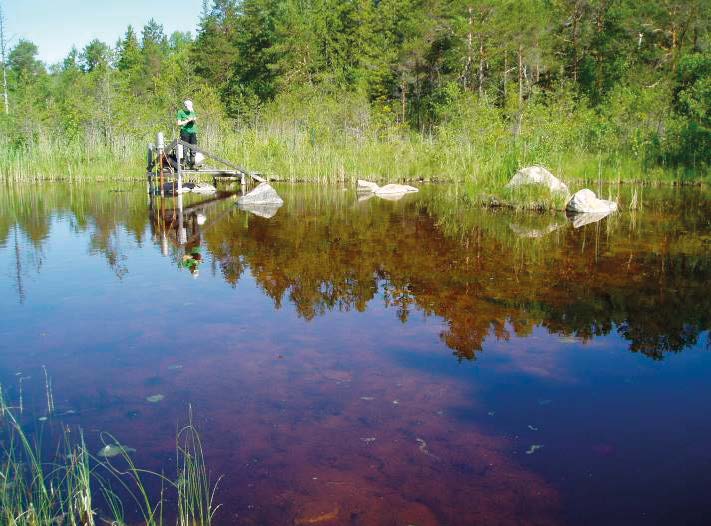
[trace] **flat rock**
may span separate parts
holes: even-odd
[[[196,183],[191,190],[192,193],[202,194],[207,195],[216,193],[216,189],[213,185],[206,183]]]
[[[526,185],[540,185],[546,187],[553,192],[558,192],[568,194],[570,193],[567,185],[557,178],[545,168],[538,166],[530,166],[519,170],[506,185],[507,188],[514,188]]]
[[[596,194],[592,190],[586,189],[582,189],[577,192],[571,197],[566,206],[567,212],[578,213],[608,214],[617,210],[617,203],[610,201],[597,198]]]
[[[357,182],[357,190],[360,191],[365,191],[374,192],[380,187],[376,183],[358,179]]]
[[[237,205],[282,205],[283,201],[274,188],[267,183],[260,183],[258,186],[248,193],[240,197],[237,201]]]
[[[397,184],[388,184],[381,187],[375,183],[359,179],[357,182],[357,190],[359,194],[368,196],[366,199],[373,195],[386,199],[393,200],[398,200],[408,193],[418,192],[419,190],[415,187],[409,185]],[[359,196],[359,200],[364,200]]]
[[[418,192],[419,190],[413,186],[398,184],[388,184],[374,190],[375,195],[379,196],[394,195],[410,193]]]

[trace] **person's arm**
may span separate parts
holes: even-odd
[[[197,121],[197,117],[194,113],[193,115],[182,120],[180,119],[177,120],[177,124],[180,126],[183,126],[187,124],[192,121]]]

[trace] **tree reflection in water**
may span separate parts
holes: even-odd
[[[91,251],[102,255],[119,277],[131,270],[124,257],[119,232],[127,233],[125,243],[141,244],[149,235],[177,267],[185,254],[202,246],[202,254],[232,287],[248,272],[278,309],[288,300],[306,321],[334,310],[366,310],[371,302],[379,301],[405,324],[414,312],[443,319],[445,327],[439,336],[459,359],[473,360],[483,349],[485,339],[492,335],[499,339],[528,335],[539,325],[556,334],[588,340],[615,331],[628,340],[630,350],[657,359],[695,344],[710,324],[711,238],[709,199],[704,191],[648,190],[643,211],[622,212],[575,230],[562,214],[530,214],[482,210],[462,202],[453,189],[433,187],[394,203],[377,200],[358,203],[354,192],[335,188],[287,187],[279,189],[287,204],[270,220],[237,209],[229,192],[201,207],[186,196],[185,239],[180,239],[172,223],[175,207],[167,200],[145,206],[148,199],[140,186],[131,192],[113,193],[94,185],[49,185],[40,192],[30,186],[10,187],[0,198],[0,243],[7,247],[15,224],[28,242],[22,244],[24,251],[41,254],[43,241],[48,237],[52,217],[68,217],[76,230],[91,232]]]

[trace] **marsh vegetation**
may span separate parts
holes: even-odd
[[[0,115],[0,178],[16,180],[142,178],[146,146],[159,130],[175,135],[174,115],[184,97],[193,98],[199,114],[201,144],[277,180],[327,182],[369,178],[381,181],[426,180],[459,182],[478,192],[497,190],[519,167],[542,163],[566,181],[707,181],[709,161],[709,7],[706,1],[691,0],[662,4],[631,1],[419,1],[347,2],[324,0],[303,5],[297,1],[231,0],[205,3],[195,36],[179,33],[166,35],[159,21],[150,20],[140,32],[130,26],[115,47],[97,40],[70,53],[62,63],[48,66],[37,60],[37,46],[23,39],[10,48],[6,62],[9,82],[9,113]]]

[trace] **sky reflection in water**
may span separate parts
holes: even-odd
[[[18,396],[17,373],[32,377],[23,384],[26,403],[38,417],[44,413],[43,364],[53,376],[56,410],[75,410],[63,423],[83,427],[90,445],[99,446],[99,432],[107,431],[135,450],[137,464],[155,469],[171,465],[176,427],[191,404],[204,439],[209,467],[225,477],[217,499],[225,505],[218,517],[223,524],[597,524],[704,523],[710,491],[705,481],[711,466],[708,379],[711,375],[709,345],[711,257],[708,192],[643,189],[641,211],[621,213],[576,229],[564,216],[471,210],[451,198],[451,188],[428,188],[399,202],[358,201],[352,190],[282,187],[285,205],[269,220],[236,209],[232,197],[201,207],[186,199],[187,248],[180,248],[176,231],[160,224],[172,221],[173,200],[151,208],[142,190],[114,193],[97,187],[49,185],[40,192],[34,187],[8,187],[0,197],[0,379],[7,397]],[[183,258],[200,247],[196,264]],[[155,404],[145,400],[154,393],[166,396]]]

